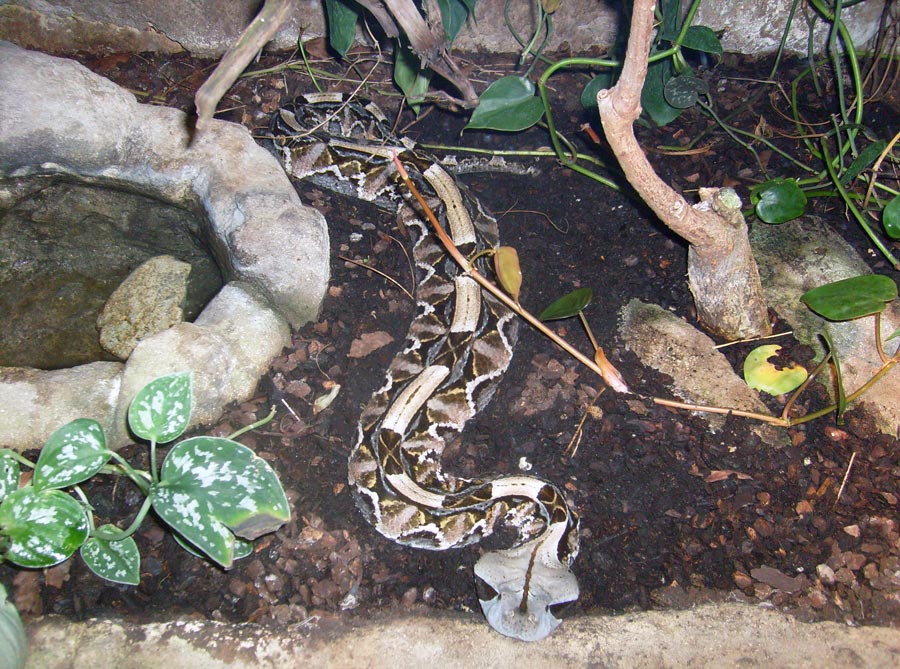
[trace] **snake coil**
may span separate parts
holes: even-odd
[[[501,524],[514,528],[519,536],[512,548],[487,552],[475,563],[476,591],[487,622],[501,634],[529,641],[543,639],[559,625],[558,612],[576,600],[580,589],[570,567],[578,553],[578,519],[555,484],[530,476],[512,475],[481,479],[461,478],[443,470],[441,460],[446,440],[488,403],[511,359],[518,323],[508,308],[482,289],[449,258],[402,186],[391,157],[396,153],[464,256],[498,246],[497,223],[434,158],[393,137],[377,107],[333,93],[303,96],[278,114],[274,135],[291,177],[311,180],[319,186],[374,202],[394,211],[416,239],[412,253],[417,273],[416,312],[402,348],[360,416],[357,441],[349,456],[349,479],[358,507],[377,531],[392,541],[419,549],[444,550],[478,542]]]

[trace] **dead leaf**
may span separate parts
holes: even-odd
[[[732,470],[712,470],[704,479],[705,482],[710,483],[721,481],[726,479],[733,475],[740,480],[752,480],[752,476]]]
[[[805,581],[802,577],[790,577],[777,569],[767,566],[764,566],[751,570],[750,575],[756,580],[778,590],[789,593],[796,592],[802,589]]]
[[[363,334],[352,342],[348,356],[352,358],[361,358],[366,356],[378,349],[394,341],[390,334],[384,331],[376,331]]]

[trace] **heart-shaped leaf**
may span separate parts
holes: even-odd
[[[103,429],[97,421],[89,419],[76,419],[55,431],[44,445],[34,470],[33,485],[38,489],[58,489],[77,484],[93,476],[106,464],[111,456],[111,452],[106,447]]]
[[[664,94],[666,102],[673,107],[680,109],[686,109],[696,104],[700,96],[708,93],[709,87],[707,82],[694,76],[690,71],[684,73],[673,77],[667,81],[664,87]]]
[[[543,104],[535,95],[534,85],[528,80],[518,76],[510,75],[501,78],[491,84],[482,94],[478,105],[464,129],[485,129],[507,131],[519,131],[533,126],[543,115]]]
[[[641,95],[641,107],[650,117],[657,126],[664,126],[674,120],[681,114],[682,110],[669,104],[665,96],[665,85],[672,76],[672,68],[670,58],[650,63]]]
[[[805,381],[808,375],[807,370],[795,363],[791,363],[789,367],[779,369],[769,362],[769,359],[777,354],[781,347],[777,345],[765,345],[756,348],[748,354],[744,362],[743,370],[746,383],[752,388],[774,395],[779,395],[793,391]]]
[[[129,426],[137,437],[158,443],[167,443],[181,435],[188,426],[191,410],[191,382],[189,373],[177,373],[158,378],[148,384],[137,393],[129,408],[128,415]]]
[[[235,535],[251,540],[265,533],[274,531],[290,518],[290,510],[286,496],[275,473],[268,464],[243,445],[227,439],[203,436],[185,440],[171,449],[160,470],[160,481],[151,488],[152,505],[157,514],[191,544],[224,567],[229,568],[234,558]]]
[[[723,48],[719,39],[715,32],[707,26],[690,26],[687,30],[684,38],[682,42],[682,46],[698,51],[721,56],[723,53]]]
[[[57,489],[37,490],[32,485],[12,492],[0,505],[0,525],[6,540],[6,551],[4,558],[22,567],[35,568],[49,567],[70,557],[88,538],[89,526],[84,507],[70,496]]]
[[[138,585],[140,581],[140,554],[136,543],[133,537],[129,536],[119,540],[112,541],[95,537],[89,538],[80,549],[80,555],[89,568],[97,575],[109,581],[131,585]],[[114,525],[105,525],[99,528],[102,531],[119,531]]]
[[[804,213],[808,198],[793,179],[774,179],[751,189],[751,202],[755,205],[756,213],[760,219],[769,224],[781,224],[799,217]]]
[[[897,284],[887,276],[875,274],[869,274],[836,281],[813,289],[803,294],[800,299],[811,309],[824,318],[834,321],[844,321],[878,313],[884,310],[886,303],[896,299],[898,295]]]

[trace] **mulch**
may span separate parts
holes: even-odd
[[[657,303],[690,321],[694,311],[685,285],[685,244],[655,223],[644,207],[544,159],[536,176],[484,173],[463,177],[469,186],[499,217],[503,241],[517,248],[525,274],[522,303],[535,312],[575,287],[592,286],[595,296],[586,314],[596,335],[637,395],[618,396],[536,333],[524,327],[512,364],[493,402],[450,447],[444,466],[467,476],[527,470],[562,485],[582,517],[581,553],[575,567],[583,592],[574,613],[694,606],[697,602],[738,599],[787,611],[802,619],[897,626],[900,620],[900,450],[897,438],[876,432],[863,412],[850,410],[843,426],[826,417],[785,431],[788,445],[777,449],[762,443],[745,420],[732,417],[715,433],[698,416],[653,404],[650,396],[671,397],[667,379],[644,366],[615,339],[618,310],[632,297]],[[240,439],[275,467],[294,506],[294,518],[279,531],[257,540],[253,554],[227,572],[186,554],[155,521],[148,521],[136,536],[143,557],[140,587],[117,586],[94,577],[77,557],[46,571],[20,571],[0,564],[0,575],[25,617],[55,612],[75,619],[98,615],[124,615],[140,621],[180,615],[301,627],[327,616],[377,617],[387,611],[432,609],[478,611],[471,573],[479,548],[432,553],[397,547],[373,531],[355,509],[346,482],[346,458],[356,435],[356,418],[402,341],[414,307],[398,286],[359,265],[368,264],[409,287],[413,278],[395,222],[359,203],[304,187],[303,199],[321,208],[329,221],[332,246],[332,282],[319,320],[297,331],[250,401],[231,408],[211,432],[222,437],[278,408],[275,421]],[[661,174],[688,195],[701,184],[732,184],[746,200],[748,187],[762,178],[757,160],[734,145],[703,116],[691,110],[668,129],[641,128],[639,136]],[[211,64],[184,57],[146,56],[85,57],[85,64],[150,101],[188,109]],[[768,70],[766,64],[731,59],[710,74],[716,104],[743,127],[788,128],[774,101],[745,76]],[[223,116],[259,131],[279,106],[310,87],[301,70],[290,69],[241,80],[222,103]],[[419,141],[501,148],[535,148],[549,144],[541,130],[515,135],[467,132],[459,139],[462,116],[433,112],[406,130]],[[86,486],[100,522],[125,523],[142,500],[132,487],[106,480]],[[571,75],[553,79],[559,126],[573,137],[588,117],[567,98],[583,81]],[[864,252],[866,242],[833,204],[816,211]],[[666,149],[708,131],[702,154],[676,155]],[[811,411],[829,402],[823,388],[814,386],[798,403],[797,411]],[[563,321],[555,328],[586,351],[589,346],[577,321]],[[783,341],[786,355],[812,368],[812,351]],[[390,343],[355,357],[349,354],[373,333]],[[738,370],[751,345],[723,349]],[[135,463],[146,459],[146,447],[130,446],[122,453]],[[386,74],[368,87],[375,96],[390,91]],[[314,411],[314,401],[335,391],[337,396],[325,410]],[[265,56],[259,67],[283,64],[284,54]],[[779,156],[763,152],[768,168],[777,173]]]

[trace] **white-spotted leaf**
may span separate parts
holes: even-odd
[[[97,421],[90,419],[76,419],[56,430],[48,439],[41,452],[34,470],[33,484],[36,489],[60,489],[82,482],[93,476],[107,463],[112,453],[107,449],[103,429]]]
[[[779,395],[793,391],[801,385],[806,379],[808,374],[806,369],[792,362],[788,367],[779,369],[769,362],[769,358],[775,356],[782,347],[776,345],[762,345],[751,351],[745,359],[743,368],[745,381],[752,388],[774,395]]]
[[[189,373],[177,373],[161,377],[151,382],[138,392],[130,405],[128,413],[128,422],[133,433],[140,438],[159,443],[167,443],[181,435],[188,426],[191,410],[191,382]]]
[[[41,490],[29,486],[13,492],[0,504],[0,526],[6,539],[6,551],[4,558],[22,567],[41,568],[52,566],[70,557],[88,538],[89,526],[84,507],[69,495],[55,489]]]
[[[229,568],[234,558],[235,535],[250,540],[276,529],[290,519],[290,507],[277,476],[270,466],[246,447],[228,439],[204,436],[187,439],[171,449],[160,470],[160,480],[151,490],[152,505],[157,514],[188,542],[224,567]]]
[[[253,542],[232,535],[234,540],[232,559],[234,561],[245,558],[253,553]],[[192,555],[199,558],[206,557],[200,552],[183,537],[176,532],[173,532],[173,537],[178,544],[185,550]]]
[[[80,555],[89,568],[100,577],[110,581],[131,585],[138,585],[140,581],[140,552],[133,537],[129,536],[121,540],[111,541],[95,537],[89,538],[80,549]],[[113,525],[104,525],[99,530],[113,532],[119,530]]]
[[[18,488],[20,473],[20,468],[18,463],[13,456],[11,451],[5,450],[0,451],[0,501],[2,501],[5,497]]]
[[[12,602],[7,601],[7,595],[5,587],[0,583],[0,648],[4,649],[4,655],[0,663],[0,667],[12,669],[19,669],[25,666],[28,647],[28,641],[23,624],[16,608]]]

